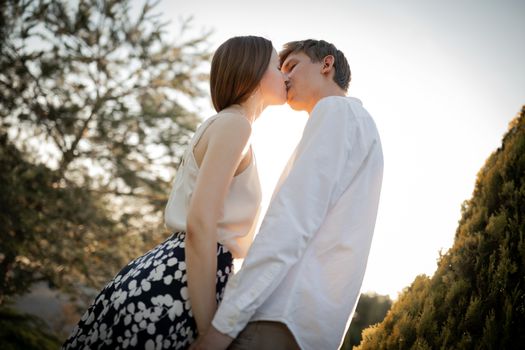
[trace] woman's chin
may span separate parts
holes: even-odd
[[[277,99],[268,105],[280,106],[281,105],[285,105],[283,104],[287,103],[287,99],[286,96],[280,99]]]

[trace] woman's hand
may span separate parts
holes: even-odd
[[[190,350],[224,350],[232,343],[234,339],[226,335],[221,333],[213,327],[210,327],[209,331],[205,334],[197,339],[198,340],[191,345]]]

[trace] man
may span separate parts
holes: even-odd
[[[310,115],[301,140],[282,175],[258,234],[240,271],[230,279],[222,302],[207,333],[194,345],[196,349],[277,349],[302,349],[313,350],[336,349],[340,346],[357,303],[369,253],[376,218],[383,172],[383,159],[380,139],[374,122],[359,100],[345,96],[350,80],[350,68],[343,53],[325,41],[305,40],[287,43],[280,54],[281,68],[286,78],[289,105],[295,110],[306,110]]]

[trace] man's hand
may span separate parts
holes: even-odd
[[[190,350],[224,350],[235,340],[227,335],[221,333],[212,326],[208,330],[205,334],[201,336],[191,345]]]

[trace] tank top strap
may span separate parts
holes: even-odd
[[[197,144],[200,140],[202,136],[207,129],[219,116],[219,114],[217,114],[205,120],[201,125],[196,131],[190,143],[191,147],[190,146],[191,151]]]
[[[204,133],[211,124],[216,120],[219,115],[215,115],[205,120],[197,129],[194,135],[188,145],[182,157],[182,162],[181,160],[180,166],[181,166],[187,162],[189,157],[193,151],[195,146],[199,141]]]

